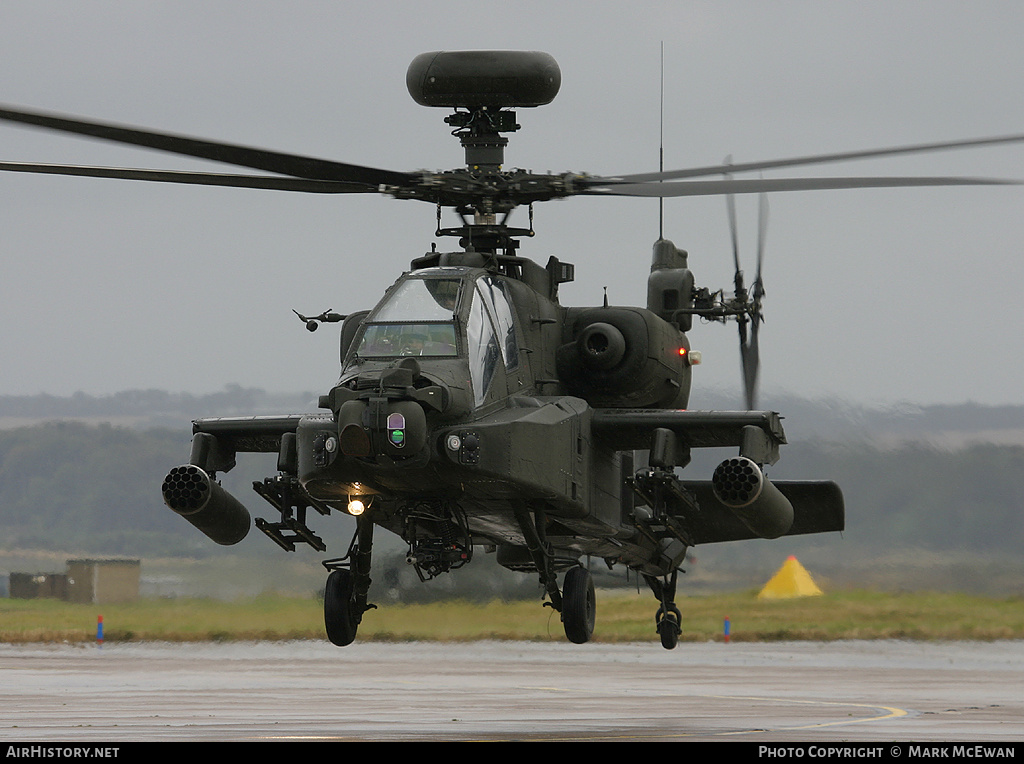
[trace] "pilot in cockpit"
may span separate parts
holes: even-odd
[[[423,354],[424,346],[427,340],[427,335],[421,331],[423,327],[417,327],[414,331],[403,334],[400,344],[400,349],[399,354],[402,356],[418,356]]]

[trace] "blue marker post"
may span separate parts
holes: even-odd
[[[724,622],[724,641],[728,644],[730,641],[730,628],[731,626],[729,617],[725,617]]]
[[[102,648],[103,640],[103,616],[99,614],[97,624],[97,636],[96,636],[99,647]]]

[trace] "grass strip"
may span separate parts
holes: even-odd
[[[677,601],[683,616],[681,641],[723,641],[725,619],[729,620],[731,641],[882,639],[945,640],[1024,639],[1024,601],[1020,597],[994,598],[952,593],[889,593],[869,591],[846,591],[790,600],[758,600],[754,591],[684,598]],[[100,605],[73,604],[55,600],[0,600],[0,643],[95,641],[98,616],[103,616],[105,641],[231,641],[325,639],[321,604],[314,599],[266,595],[251,599],[226,602],[209,599],[144,599],[128,603]],[[366,613],[358,633],[361,641],[565,640],[558,614],[536,601],[476,603],[447,601],[417,605],[387,604]],[[646,593],[598,592],[596,642],[656,642],[654,624],[655,600]]]

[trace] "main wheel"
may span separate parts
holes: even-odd
[[[352,597],[353,586],[351,571],[343,569],[336,569],[330,573],[325,587],[324,608],[325,624],[329,641],[338,646],[347,646],[355,640],[359,620],[354,612]]]
[[[566,574],[563,585],[563,602],[562,617],[565,634],[570,641],[577,644],[587,643],[593,634],[596,616],[596,600],[592,576],[587,569],[579,566],[571,568]]]
[[[668,608],[659,607],[656,617],[657,631],[660,637],[662,646],[666,649],[674,649],[678,642],[678,638],[681,632],[680,624],[681,622],[681,613],[674,604],[670,604]]]

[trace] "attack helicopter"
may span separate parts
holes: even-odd
[[[596,604],[592,574],[584,561],[598,559],[642,576],[656,598],[655,630],[668,650],[678,641],[682,615],[675,602],[678,574],[688,549],[701,544],[841,531],[845,523],[842,490],[830,481],[770,481],[766,474],[787,441],[778,412],[757,410],[758,335],[764,294],[759,249],[756,278],[747,289],[737,260],[733,294],[697,286],[686,252],[662,237],[654,243],[646,307],[566,307],[559,302],[559,286],[573,280],[574,265],[551,256],[543,266],[519,254],[520,239],[533,237],[533,204],[573,196],[674,197],[724,194],[734,222],[733,194],[844,188],[998,184],[1012,181],[948,177],[734,178],[739,173],[822,163],[1024,141],[1020,135],[626,175],[542,174],[503,167],[507,135],[520,129],[515,110],[548,105],[560,91],[561,73],[552,56],[534,51],[427,52],[413,59],[406,77],[409,94],[421,105],[450,110],[444,120],[465,151],[465,167],[442,172],[397,172],[2,106],[1,120],[232,164],[273,175],[194,172],[0,162],[0,170],[333,194],[372,193],[433,204],[437,211],[436,237],[457,238],[459,247],[417,256],[374,308],[297,316],[311,331],[326,323],[340,323],[340,377],[312,413],[197,419],[188,462],[170,470],[161,488],[166,505],[220,545],[236,544],[255,526],[285,551],[304,543],[322,553],[327,547],[310,525],[312,517],[345,513],[355,518],[355,532],[345,555],[327,560],[324,614],[327,636],[337,646],[352,644],[370,603],[374,529],[394,532],[407,544],[407,559],[424,582],[463,567],[480,551],[492,552],[504,568],[536,574],[547,605],[559,613],[568,640],[585,644],[595,632]],[[687,339],[695,320],[738,324],[747,409],[707,412],[687,409],[693,368],[701,360]],[[256,518],[217,482],[242,453],[276,453],[277,471],[252,487],[273,509],[272,520]],[[735,448],[707,480],[683,477],[693,448]],[[510,215],[520,206],[529,209],[529,227],[510,226]],[[460,223],[444,228],[441,211],[453,210]]]

